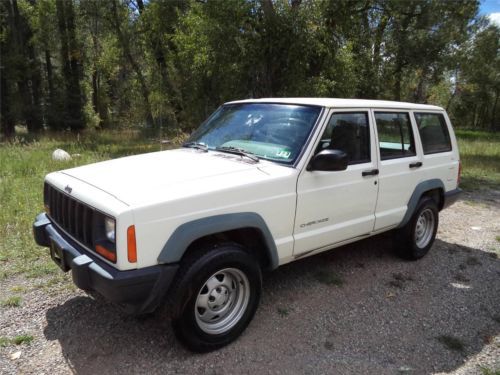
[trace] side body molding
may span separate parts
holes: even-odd
[[[175,230],[164,246],[158,257],[159,264],[172,263],[180,261],[185,251],[192,242],[202,237],[209,235],[236,229],[250,228],[254,228],[260,231],[265,242],[266,246],[266,250],[270,263],[270,269],[278,268],[279,260],[277,249],[272,235],[267,225],[261,216],[256,213],[250,212],[244,212],[240,213],[235,213],[219,215],[198,219],[181,225]]]
[[[432,179],[420,182],[415,188],[414,192],[411,196],[407,206],[407,211],[402,221],[397,228],[400,228],[407,224],[415,211],[417,205],[422,195],[426,192],[430,190],[437,189],[442,189],[443,193],[445,192],[444,183],[439,179]]]

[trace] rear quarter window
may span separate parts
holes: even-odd
[[[414,113],[415,118],[418,128],[423,148],[424,154],[430,154],[451,151],[452,147],[449,133],[445,118],[441,113],[420,113]]]

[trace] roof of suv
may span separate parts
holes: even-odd
[[[351,108],[355,107],[360,108],[384,108],[405,109],[436,110],[443,110],[443,108],[432,105],[419,104],[403,102],[377,100],[355,99],[323,98],[263,98],[259,99],[250,99],[234,101],[225,104],[248,103],[276,103],[291,104],[314,105],[325,107],[347,108]]]

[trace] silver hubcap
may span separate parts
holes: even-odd
[[[429,243],[432,237],[434,229],[435,221],[434,214],[432,210],[427,208],[427,209],[423,210],[418,218],[416,223],[415,234],[415,241],[416,245],[420,248],[426,247]]]
[[[250,286],[247,276],[241,271],[234,268],[226,268],[215,273],[209,277],[200,290],[197,297],[195,307],[195,315],[197,323],[204,332],[211,334],[220,334],[228,331],[241,319],[248,305],[250,294]]]

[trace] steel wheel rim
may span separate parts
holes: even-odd
[[[433,211],[428,208],[421,212],[417,220],[415,228],[415,242],[417,247],[421,248],[425,248],[430,242],[434,231],[435,219]]]
[[[200,329],[209,334],[221,334],[227,332],[238,323],[246,310],[250,297],[250,284],[246,275],[238,269],[234,268],[227,268],[216,272],[207,279],[199,291],[196,299],[194,309],[196,321]]]

